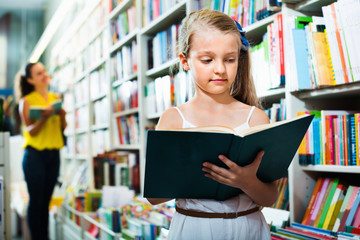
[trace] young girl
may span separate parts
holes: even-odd
[[[270,123],[267,115],[257,107],[258,103],[250,72],[249,45],[239,24],[221,12],[209,10],[202,10],[192,13],[185,18],[179,34],[179,47],[181,68],[190,72],[195,84],[195,95],[191,100],[181,106],[169,109],[163,113],[159,121],[157,129],[185,128],[210,125],[225,125],[233,128],[237,131],[261,124]],[[176,212],[172,220],[168,238],[173,239],[263,239],[270,239],[270,231],[258,206],[270,206],[275,202],[278,193],[275,182],[267,183],[262,182],[255,176],[264,152],[260,152],[251,164],[241,167],[223,155],[216,156],[227,165],[229,169],[221,168],[209,163],[203,163],[203,169],[205,176],[224,184],[241,189],[244,193],[224,201],[218,201],[210,199],[176,199]],[[158,204],[171,199],[148,199],[151,204]]]
[[[29,194],[29,202],[27,214],[27,219],[32,239],[41,240],[48,240],[48,231],[49,205],[52,193],[58,178],[60,162],[59,151],[64,145],[63,141],[62,132],[66,127],[65,112],[62,108],[53,116],[53,108],[50,104],[59,98],[56,94],[48,92],[48,87],[51,80],[44,67],[41,63],[29,63],[26,67],[24,76],[20,79],[18,89],[20,97],[19,110],[23,126],[24,144],[23,171]],[[29,118],[29,110],[31,106],[41,106],[47,108],[42,113],[41,119],[37,120]]]

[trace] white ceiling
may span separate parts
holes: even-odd
[[[25,8],[38,9],[42,9],[47,2],[52,1],[50,0],[0,0],[0,9],[20,9]]]

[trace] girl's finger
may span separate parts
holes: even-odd
[[[238,165],[223,155],[219,155],[218,158],[225,164],[230,168],[228,169],[231,169],[238,166]]]
[[[228,184],[228,179],[215,172],[211,171],[213,172],[209,172],[205,173],[205,176],[210,178],[216,181],[224,184]]]
[[[226,168],[219,167],[213,164],[207,162],[203,163],[204,168],[203,169],[203,171],[204,171],[209,173],[214,172],[219,175],[221,175],[225,177],[229,175],[229,170],[225,169]]]

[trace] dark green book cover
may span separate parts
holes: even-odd
[[[147,136],[144,197],[151,198],[187,198],[210,199],[225,200],[237,195],[243,191],[239,189],[224,185],[204,176],[202,169],[202,162],[210,162],[222,167],[226,167],[217,156],[223,154],[236,163],[241,166],[247,165],[253,161],[259,151],[264,150],[265,152],[258,170],[257,175],[259,179],[265,182],[270,182],[279,179],[284,176],[312,120],[313,116],[301,116],[294,119],[265,125],[269,128],[254,133],[248,134],[242,137],[231,133],[186,131],[170,130],[148,130]]]

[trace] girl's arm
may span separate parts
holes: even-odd
[[[181,128],[182,121],[178,113],[174,108],[169,108],[171,109],[166,110],[161,117],[156,128],[156,130],[166,129],[170,129]],[[172,200],[171,198],[147,198],[147,199],[150,203],[154,205],[166,202]],[[171,159],[168,160],[171,161]]]
[[[259,166],[264,152],[260,151],[252,163],[248,165],[243,167],[239,166],[235,163],[226,157],[222,155],[219,156],[219,159],[225,163],[229,168],[229,169],[222,168],[208,162],[203,164],[203,170],[206,176],[211,178],[221,183],[234,187],[241,189],[245,193],[256,203],[262,206],[270,206],[277,200],[278,192],[276,182],[265,183],[259,180],[256,175]],[[264,112],[256,108],[250,120],[250,126],[255,126],[257,125],[269,123],[269,118]]]
[[[22,122],[25,124],[27,130],[31,136],[36,136],[42,128],[45,123],[47,120],[51,115],[53,111],[53,106],[49,106],[46,110],[42,111],[42,115],[41,119],[35,122],[35,121],[29,118],[29,113],[30,105],[27,100],[23,98],[23,99],[20,100],[19,105],[19,111]]]

